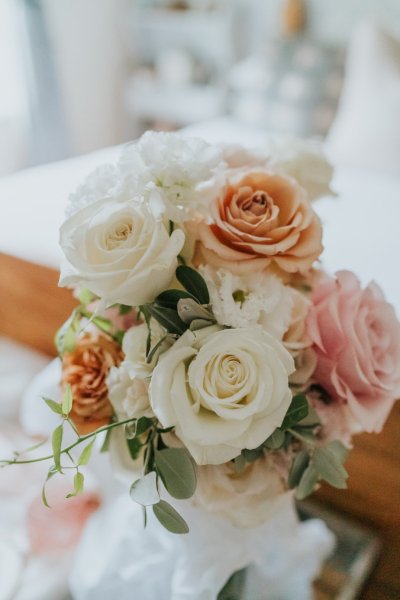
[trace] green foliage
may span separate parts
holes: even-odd
[[[153,506],[153,510],[154,514],[158,520],[166,529],[172,533],[179,534],[185,534],[189,532],[189,528],[186,522],[172,506],[164,500],[159,500],[161,501]]]
[[[197,299],[200,304],[209,304],[210,300],[208,289],[205,281],[198,271],[190,267],[183,265],[179,265],[176,270],[176,277],[181,284],[193,297]]]
[[[158,305],[176,310],[177,306],[179,300],[184,299],[195,299],[192,295],[186,291],[176,289],[172,289],[163,292],[157,296],[155,301]]]
[[[308,450],[303,450],[297,454],[294,460],[289,474],[288,483],[290,488],[292,489],[298,486],[300,482],[304,472],[307,468],[309,464],[310,460],[310,456]]]
[[[74,477],[74,490],[66,496],[66,498],[70,498],[75,496],[82,492],[84,488],[84,475],[79,471],[77,471]]]
[[[79,457],[77,463],[78,466],[84,466],[88,464],[90,460],[92,453],[93,447],[97,437],[93,437],[92,441],[84,448]]]
[[[178,314],[174,309],[160,306],[156,304],[147,304],[146,308],[152,317],[162,325],[168,332],[173,334],[182,335],[187,328],[186,324],[181,320]],[[149,354],[150,346],[146,353]]]
[[[160,451],[155,450],[155,466],[167,490],[172,497],[179,499],[186,499],[192,497],[196,488],[197,481],[195,464],[189,452],[184,448],[167,448]]]
[[[156,472],[152,471],[137,480],[131,485],[130,492],[130,496],[133,501],[144,506],[150,506],[159,503],[160,499],[157,484],[157,476]]]
[[[56,402],[51,399],[50,399],[43,397],[44,402],[45,402],[50,409],[55,413],[59,415],[62,415],[62,408],[61,404]]]
[[[73,403],[73,399],[72,392],[70,384],[67,384],[67,385],[63,396],[61,408],[62,406],[62,413],[64,416],[68,416],[71,411]]]
[[[272,450],[276,450],[282,447],[285,443],[286,435],[285,437],[285,432],[283,431],[279,428],[278,427],[264,443],[264,446],[268,449]]]
[[[280,429],[284,430],[289,429],[305,418],[308,414],[308,402],[306,396],[303,394],[298,394],[293,397],[291,403],[284,419],[280,427]]]
[[[313,492],[320,476],[311,461],[304,471],[301,478],[298,486],[296,490],[296,497],[298,500],[302,500]]]
[[[342,489],[346,488],[346,481],[348,474],[346,470],[343,466],[341,457],[330,443],[327,447],[315,449],[312,460],[315,467],[321,479],[323,479],[334,487]]]
[[[64,352],[71,352],[74,350],[76,343],[76,336],[79,329],[81,316],[79,307],[73,310],[71,316],[67,320],[61,327],[57,332],[55,338],[55,343],[58,353],[60,356],[64,354]]]
[[[63,425],[61,424],[53,430],[52,439],[52,446],[54,458],[55,469],[61,473],[62,472],[61,463],[61,450],[63,435]]]

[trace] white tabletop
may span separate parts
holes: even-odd
[[[371,172],[338,169],[332,186],[338,193],[338,198],[325,198],[315,203],[315,207],[323,221],[325,250],[322,257],[325,267],[332,272],[344,268],[354,270],[364,283],[374,278],[383,288],[389,300],[394,303],[400,315],[400,275],[397,261],[400,256],[400,238],[398,225],[400,221],[400,178]],[[58,268],[61,253],[58,247],[58,228],[62,221],[66,199],[86,174],[102,163],[115,161],[120,150],[114,147],[84,156],[27,170],[0,180],[0,251],[37,263]],[[227,120],[194,126],[190,131],[211,141],[241,142],[247,145],[257,145],[265,139],[265,134],[242,127],[232,126]]]

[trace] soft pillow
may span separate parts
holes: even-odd
[[[346,77],[338,112],[326,141],[326,149],[332,161],[341,166],[362,167],[400,174],[400,41],[372,22],[364,22],[355,31],[349,47],[346,69]]]

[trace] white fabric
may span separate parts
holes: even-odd
[[[338,112],[327,138],[326,145],[333,162],[339,165],[370,168],[400,174],[400,41],[383,30],[378,25],[368,21],[359,26],[355,31],[350,44],[346,68],[346,77]]]
[[[179,509],[189,523],[190,533],[182,536],[170,534],[155,520],[150,509],[148,524],[144,530],[141,508],[124,495],[94,516],[85,531],[78,550],[70,579],[70,587],[75,600],[107,600],[114,598],[129,600],[133,598],[165,600],[214,600],[232,573],[253,563],[245,596],[249,600],[311,600],[310,583],[318,573],[321,563],[332,551],[334,543],[332,534],[320,519],[298,524],[290,496],[285,496],[279,512],[263,526],[247,530],[235,528],[227,521],[190,506],[188,502],[180,504]]]
[[[11,419],[17,416],[22,395],[25,389],[34,375],[44,368],[49,360],[46,356],[27,347],[17,343],[10,339],[0,335],[0,422],[4,419]]]

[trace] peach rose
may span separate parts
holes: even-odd
[[[342,271],[336,274],[336,279],[324,279],[314,290],[312,298],[313,304],[307,319],[307,328],[317,355],[317,365],[313,378],[328,393],[328,402],[347,405],[352,416],[366,432],[380,431],[396,399],[400,394],[400,324],[396,317],[394,309],[385,299],[381,290],[375,283],[370,283],[363,291],[357,278],[352,272]]]
[[[110,422],[113,412],[108,396],[108,391],[106,379],[111,367],[118,366],[122,359],[122,353],[119,347],[115,342],[103,335],[85,334],[78,342],[73,352],[64,354],[62,358],[62,386],[63,390],[67,384],[71,385],[73,397],[73,406],[70,415],[80,434],[86,434]]]
[[[306,295],[293,288],[289,288],[291,292],[292,300],[291,322],[283,337],[284,345],[291,354],[295,361],[296,370],[290,375],[289,380],[292,385],[303,387],[308,382],[314,371],[316,366],[316,355],[313,349],[311,348],[312,342],[307,332],[306,322],[307,316],[311,306],[311,301]]]
[[[321,237],[322,233],[321,223],[312,208],[303,189],[292,178],[265,172],[252,172],[237,181],[230,180],[223,194],[211,204],[211,223],[203,222],[196,224],[194,232],[198,240],[193,262],[196,266],[200,264],[210,264],[218,268],[225,267],[238,274],[264,270],[271,267],[281,273],[306,272],[322,251]]]

